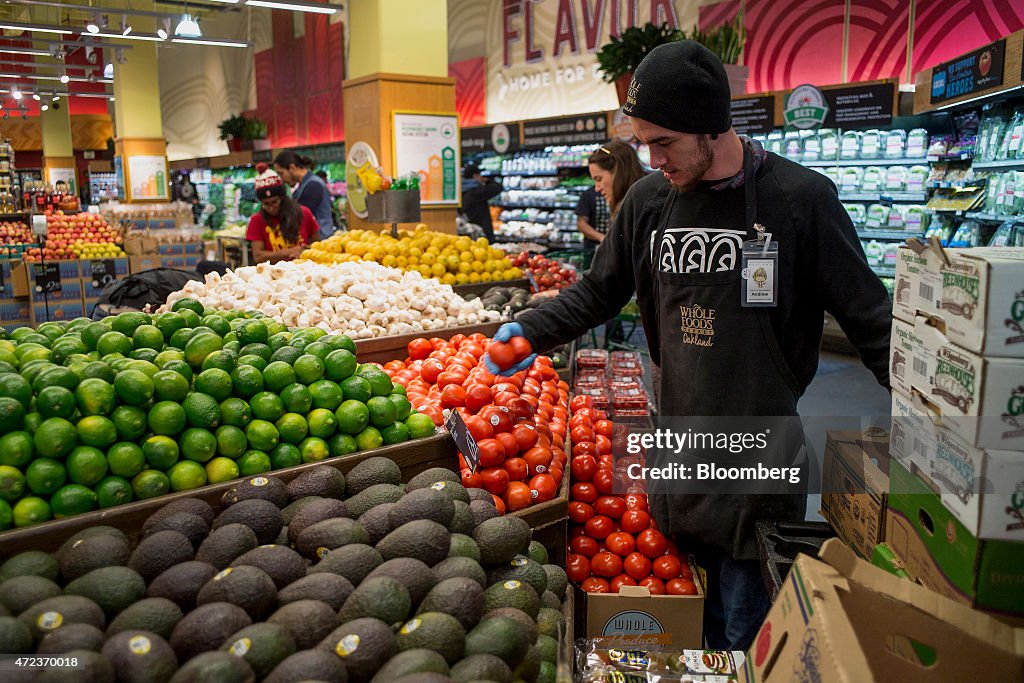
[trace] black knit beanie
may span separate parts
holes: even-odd
[[[639,118],[667,129],[688,134],[722,134],[731,128],[730,98],[730,85],[723,64],[717,56],[704,46],[694,41],[684,40],[658,46],[644,58],[634,73],[623,110],[626,115]]]

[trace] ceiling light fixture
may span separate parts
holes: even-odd
[[[8,22],[4,22],[0,24],[0,29],[19,31],[28,31],[36,33],[51,33],[63,35],[73,35],[74,31],[58,26],[50,26],[37,24]]]
[[[337,13],[341,9],[337,6],[324,3],[303,2],[299,0],[246,0],[246,5],[267,8],[332,15]]]
[[[128,36],[132,30],[132,26],[128,23],[126,14],[122,14],[121,25],[121,36]]]
[[[95,34],[100,31],[100,25],[99,27],[100,18],[98,13],[94,13],[86,26],[86,30],[90,33]]]
[[[112,79],[114,75],[114,66],[112,62],[108,62],[104,67],[103,76],[106,79]]]
[[[245,41],[222,40],[216,39],[194,38],[175,38],[172,42],[182,44],[189,44],[226,47],[243,48],[251,47],[252,43]]]
[[[66,71],[61,74],[60,78],[60,82],[64,84],[68,83],[70,81],[70,77],[68,75]]]
[[[16,100],[22,100],[22,94],[17,87],[12,87],[10,95]]]
[[[187,13],[184,13],[174,32],[175,37],[190,38],[199,38],[203,35],[197,20]]]
[[[41,99],[40,95],[37,93],[33,93],[32,95],[32,99],[36,101],[40,101]]]
[[[171,17],[165,17],[160,20],[161,26],[157,28],[156,34],[163,40],[165,40],[169,37],[171,29]]]
[[[46,104],[42,104],[40,108],[42,112],[44,112],[48,111],[49,107],[50,106]]]

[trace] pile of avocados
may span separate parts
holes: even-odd
[[[403,483],[399,466],[385,457],[369,457],[345,475],[328,465],[315,468],[286,483],[265,473],[242,481],[225,493],[217,509],[196,498],[178,499],[150,515],[135,540],[113,527],[95,526],[70,537],[53,555],[33,550],[10,557],[0,567],[0,652],[75,658],[79,666],[25,673],[24,680],[51,682],[225,683],[322,681],[341,683],[548,683],[554,681],[557,653],[564,634],[562,603],[568,583],[565,570],[548,562],[547,552],[521,518],[499,514],[486,490],[463,488],[455,471],[432,468]]]
[[[540,301],[531,304],[531,293],[524,288],[494,286],[488,289],[479,297],[486,310],[504,312],[506,308],[510,308],[513,313],[517,313],[528,308],[536,306]],[[470,299],[475,297],[471,295],[464,298]]]

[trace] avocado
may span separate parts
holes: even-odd
[[[209,533],[209,525],[199,516],[186,512],[176,512],[162,518],[152,525],[144,532],[144,536],[148,537],[158,532],[168,530],[179,532],[187,538],[194,548],[198,548]]]
[[[282,606],[268,618],[267,622],[281,625],[291,634],[295,641],[298,650],[306,650],[314,647],[320,642],[331,632],[340,625],[336,610],[326,603],[314,600],[299,600]]]
[[[473,538],[481,550],[481,563],[485,565],[495,565],[512,560],[530,541],[531,531],[528,523],[519,517],[511,516],[503,516],[485,520],[474,529]]]
[[[431,649],[442,655],[449,665],[461,659],[464,651],[466,631],[456,618],[448,614],[437,612],[426,612],[417,615],[403,624],[396,637],[396,644],[399,651],[419,649]]]
[[[175,603],[184,611],[190,611],[195,605],[196,597],[199,591],[219,570],[212,565],[198,560],[194,560],[175,565],[164,571],[150,582],[146,594],[150,598],[165,598]]]
[[[278,478],[262,474],[238,482],[225,492],[221,499],[221,504],[225,508],[244,500],[257,499],[269,501],[279,508],[283,508],[289,503],[289,494],[286,484]]]
[[[223,570],[217,574],[200,589],[196,599],[197,605],[225,602],[241,607],[254,620],[260,619],[272,609],[276,600],[276,587],[270,576],[262,570],[256,567],[245,565]]]
[[[534,590],[539,598],[547,589],[547,575],[542,565],[523,555],[518,555],[508,562],[494,566],[488,570],[488,584],[492,585],[510,580],[517,580],[529,584]]]
[[[478,562],[468,557],[456,556],[447,558],[433,567],[433,572],[438,582],[455,577],[463,577],[475,580],[483,589],[488,585],[485,571]]]
[[[510,667],[517,667],[526,655],[531,644],[525,627],[517,621],[508,617],[500,616],[481,621],[478,625],[467,634],[465,651],[467,656],[479,654],[489,654],[499,657]]]
[[[34,605],[20,614],[17,618],[30,629],[35,640],[39,640],[53,630],[65,625],[75,623],[87,623],[103,630],[106,622],[103,611],[96,603],[82,596],[64,595],[44,600]]]
[[[531,540],[528,550],[526,554],[532,560],[542,565],[547,564],[549,560],[548,552],[545,546],[537,540]]]
[[[540,597],[540,604],[541,608],[548,608],[557,610],[561,610],[561,601],[549,590],[545,590]]]
[[[378,619],[364,618],[351,621],[337,628],[315,648],[334,653],[345,664],[349,683],[368,683],[376,673],[396,652],[395,635],[391,627]]]
[[[175,627],[169,641],[181,662],[185,662],[202,653],[219,648],[226,638],[252,622],[250,616],[239,606],[224,602],[217,602],[199,606],[184,616]]]
[[[358,518],[359,524],[367,531],[371,544],[375,544],[385,537],[392,529],[389,515],[390,511],[397,503],[384,503],[374,507],[367,511]]]
[[[344,602],[354,590],[352,583],[343,576],[327,572],[321,572],[307,575],[279,591],[277,597],[278,605],[286,605],[296,601],[307,600],[320,601],[327,604],[336,612],[340,609]]]
[[[452,683],[452,679],[448,676],[444,674],[433,672],[414,672],[402,676],[392,683]]]
[[[302,473],[287,484],[287,490],[291,500],[313,495],[328,498],[340,499],[344,497],[346,486],[346,478],[339,469],[325,465],[323,465]]]
[[[298,512],[294,516],[288,524],[289,528],[289,540],[293,545],[297,543],[301,532],[313,525],[326,520],[336,518],[347,518],[348,514],[346,504],[338,499],[320,498],[305,506]]]
[[[60,655],[73,650],[87,650],[99,652],[103,645],[105,638],[104,632],[92,625],[79,623],[66,625],[51,632],[41,640],[36,650],[36,654],[43,655]]]
[[[197,550],[196,559],[212,566],[218,570],[226,568],[238,557],[258,546],[259,542],[255,533],[249,526],[238,523],[233,523],[214,529]]]
[[[240,630],[227,638],[220,649],[243,659],[249,664],[258,679],[263,678],[285,659],[296,652],[295,641],[286,628],[280,625],[268,623],[255,623]]]
[[[280,546],[290,547],[290,543],[288,535],[288,526],[284,525],[278,535],[271,545],[282,545]]]
[[[461,502],[468,506],[471,500],[467,490],[461,483],[448,480],[441,480],[431,485],[430,488],[445,494],[455,502]]]
[[[112,620],[107,628],[107,635],[111,636],[123,631],[136,630],[142,630],[152,632],[166,639],[170,638],[174,628],[183,617],[183,611],[177,604],[166,598],[151,597],[140,600],[122,611]]]
[[[536,683],[556,683],[557,679],[557,669],[556,664],[542,660],[539,668],[538,675],[536,679]],[[564,368],[564,360],[562,366]]]
[[[488,654],[477,654],[466,657],[452,667],[450,674],[452,679],[458,683],[471,683],[475,681],[492,681],[496,683],[512,683],[513,677],[511,670],[501,658]]]
[[[176,564],[191,561],[194,557],[194,547],[187,537],[176,531],[167,530],[157,532],[143,539],[131,555],[128,566],[136,571],[145,579],[149,581]]]
[[[479,564],[480,560],[480,550],[476,543],[470,536],[457,533],[451,534],[450,548],[448,557],[464,557],[469,558]]]
[[[345,500],[349,516],[356,519],[375,506],[386,503],[396,503],[403,497],[404,491],[399,486],[391,484],[376,484]]]
[[[376,674],[371,680],[371,683],[391,683],[402,677],[413,673],[432,672],[447,675],[449,672],[449,668],[443,656],[433,650],[423,649],[412,649],[400,652],[390,659]]]
[[[540,607],[539,602],[539,597],[530,584],[515,579],[511,579],[492,584],[485,592],[485,612],[504,607],[514,607],[527,613],[532,619],[536,618]]]
[[[297,553],[287,546],[272,544],[260,546],[235,559],[230,566],[235,567],[247,565],[260,568],[270,576],[278,590],[305,576],[307,572],[307,562]]]
[[[461,478],[459,474],[449,469],[441,467],[434,467],[426,470],[416,475],[409,480],[407,484],[407,491],[412,491],[430,486],[438,482],[445,481],[461,484]]]
[[[0,584],[17,576],[29,575],[42,577],[56,582],[59,572],[59,566],[57,560],[52,556],[41,551],[26,551],[13,556],[0,566]]]
[[[344,683],[347,679],[345,666],[337,656],[329,652],[318,650],[304,650],[290,656],[277,665],[269,675],[264,679],[264,683],[300,683],[313,680],[329,682],[339,682]]]
[[[121,530],[115,527],[107,525],[97,525],[99,526],[88,527],[76,533],[65,541],[57,552],[59,554],[65,548],[71,547],[79,540],[101,536],[110,536],[121,540],[125,542],[129,542],[129,537]]]
[[[510,618],[520,623],[526,631],[527,635],[527,639],[529,643],[534,643],[538,635],[538,629],[537,625],[533,619],[523,611],[517,608],[507,607],[503,607],[486,612],[483,617],[482,621],[497,617],[505,617]]]
[[[435,575],[429,567],[420,560],[413,558],[395,558],[385,562],[373,570],[366,578],[370,579],[380,576],[386,576],[396,579],[405,586],[409,593],[413,608],[416,607],[437,582]]]
[[[327,553],[322,559],[308,570],[309,574],[327,572],[339,575],[347,579],[354,586],[358,586],[369,573],[383,562],[383,558],[375,548],[361,544],[352,544]]]
[[[260,544],[267,544],[276,539],[284,523],[280,510],[271,502],[259,499],[251,499],[238,502],[220,513],[214,521],[212,527],[214,531],[230,524],[240,523],[250,527],[255,533]]]
[[[474,521],[474,527],[478,526],[486,520],[501,516],[500,514],[492,501],[475,500],[470,503],[469,509]]]
[[[458,500],[453,500],[453,515],[452,519],[447,526],[450,532],[459,534],[470,535],[475,525],[474,519],[468,503]]]
[[[11,578],[0,584],[0,602],[14,615],[19,614],[36,603],[49,598],[58,596],[62,594],[61,588],[54,581],[40,576],[30,575],[23,575]]]
[[[546,635],[540,634],[537,638],[535,645],[541,658],[542,662],[546,661],[556,665],[558,655],[559,645],[556,639]]]
[[[170,515],[179,512],[187,512],[198,516],[204,520],[208,526],[212,525],[216,516],[212,507],[204,501],[196,498],[184,498],[168,503],[152,514],[143,525],[143,531],[148,531],[149,527]]]
[[[353,544],[368,544],[370,539],[365,529],[355,520],[342,517],[320,521],[305,528],[298,536],[296,545],[301,555],[314,561],[323,557],[331,550]]]
[[[0,620],[0,652],[10,654],[28,654],[32,652],[32,634],[28,626],[14,617],[4,615]]]
[[[565,620],[561,611],[548,608],[541,608],[538,612],[536,619],[539,633],[557,639],[561,638],[565,625]]]
[[[325,499],[319,496],[308,496],[294,500],[282,509],[282,518],[285,525],[290,526],[297,513],[312,503]]]
[[[386,484],[397,485],[401,483],[401,470],[397,464],[389,458],[378,456],[366,459],[354,466],[349,472],[346,478],[346,496],[351,497],[365,490],[371,486],[379,484]]]
[[[56,555],[61,574],[65,581],[71,581],[97,568],[127,564],[131,555],[131,547],[126,537],[106,534],[95,534],[90,536],[69,539],[58,551]]]
[[[342,623],[356,619],[367,617],[377,618],[389,624],[404,622],[411,611],[411,600],[408,590],[398,580],[385,576],[365,580],[359,584],[343,605],[338,615]]]
[[[445,494],[432,488],[428,487],[409,492],[394,505],[389,514],[389,521],[392,529],[396,529],[405,524],[418,520],[430,520],[438,523],[446,528],[451,522],[454,515],[454,507],[452,499]]]
[[[139,573],[127,567],[114,566],[97,569],[68,583],[64,590],[65,594],[82,596],[91,599],[102,608],[108,620],[112,619],[120,612],[146,595],[146,582]]]
[[[543,568],[547,576],[547,582],[548,590],[552,592],[559,600],[563,600],[568,584],[568,578],[564,569],[558,565],[548,564],[544,564]]]
[[[185,662],[175,675],[171,679],[170,683],[252,683],[256,680],[252,669],[246,661],[229,653],[217,650],[205,652]]]
[[[101,654],[110,661],[117,673],[117,681],[127,683],[167,683],[171,678],[177,669],[177,659],[174,651],[168,643],[158,635],[144,631],[125,631],[115,635],[104,643]]]
[[[533,644],[528,649],[523,659],[513,673],[520,679],[527,683],[535,683],[540,670],[541,662],[540,653]]]
[[[484,590],[474,579],[462,577],[454,577],[440,582],[430,591],[421,603],[418,611],[422,613],[429,612],[442,612],[454,616],[466,630],[473,628],[479,622],[484,610]]]
[[[465,489],[470,499],[470,503],[477,501],[487,502],[492,506],[494,506],[492,494],[485,489],[473,487]]]
[[[407,523],[397,528],[382,539],[376,546],[383,559],[387,560],[397,557],[413,557],[419,559],[429,566],[433,566],[447,557],[450,547],[450,534],[444,526],[431,520],[415,520]]]
[[[66,657],[77,659],[78,665],[75,669],[65,668],[51,668],[43,671],[34,679],[34,683],[116,683],[116,674],[113,664],[99,653],[87,650],[73,650],[65,653]]]

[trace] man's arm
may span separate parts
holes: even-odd
[[[603,242],[605,235],[597,231],[588,221],[584,216],[577,216],[577,228],[585,237],[598,242]]]

